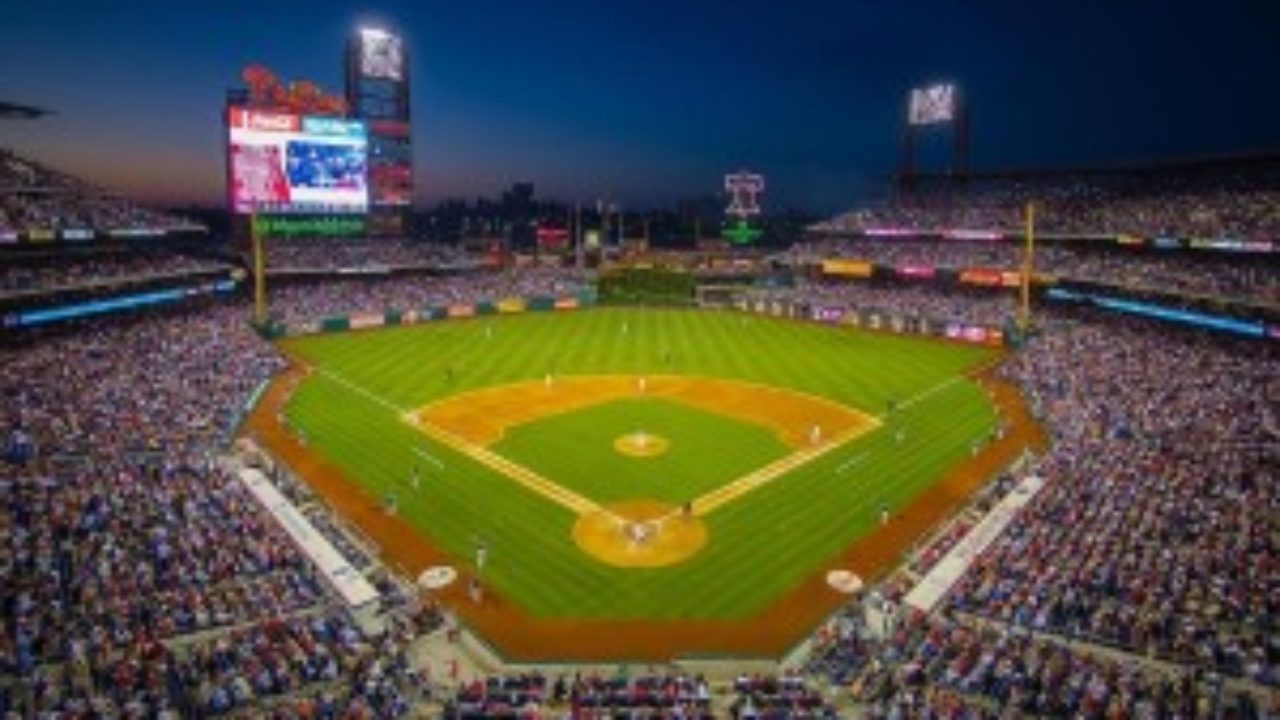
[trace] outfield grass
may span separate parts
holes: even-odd
[[[402,515],[466,564],[478,537],[491,549],[485,574],[498,589],[536,615],[605,618],[741,617],[758,611],[877,522],[880,506],[901,507],[931,484],[942,471],[968,455],[975,439],[990,433],[995,415],[982,390],[960,373],[993,357],[987,349],[726,313],[670,310],[600,309],[582,312],[493,317],[284,341],[285,348],[319,369],[300,385],[286,412],[290,422],[306,431],[310,444],[379,496],[394,489]],[[663,373],[733,378],[814,393],[880,416],[891,399],[903,407],[886,425],[719,509],[706,518],[710,534],[708,546],[683,564],[661,569],[617,569],[597,563],[575,547],[571,535],[573,514],[426,437],[402,419],[404,413],[456,392],[543,377],[547,374]],[[635,498],[632,485],[649,483],[642,464],[670,463],[674,481],[660,480],[641,496],[678,502],[787,452],[766,430],[661,401],[621,401],[547,419],[511,431],[494,449],[595,500]],[[642,415],[644,423],[670,424],[671,454],[665,458],[629,459],[613,455],[609,442]],[[416,466],[423,479],[416,493],[406,483]]]

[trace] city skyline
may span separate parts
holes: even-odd
[[[58,114],[40,121],[6,123],[2,145],[140,200],[170,204],[219,205],[224,199],[223,95],[245,64],[263,63],[287,79],[307,79],[340,93],[342,44],[352,29],[364,22],[383,23],[406,36],[412,59],[416,201],[422,207],[453,197],[495,196],[516,181],[534,182],[541,196],[569,202],[611,197],[633,209],[719,192],[723,174],[746,166],[770,177],[765,208],[833,212],[878,192],[897,165],[902,117],[909,88],[940,79],[956,81],[972,103],[974,167],[1075,165],[1280,148],[1280,62],[1268,48],[1280,22],[1274,2],[1219,2],[1210,14],[1194,3],[981,3],[697,3],[597,4],[568,0],[541,7],[517,3],[385,3],[369,12],[338,2],[255,4],[203,1],[178,5],[148,1],[114,7],[85,2],[53,2],[10,9],[0,35],[0,62],[18,71],[0,81],[0,99],[50,108]],[[930,167],[941,168],[943,139],[933,137],[921,148]]]

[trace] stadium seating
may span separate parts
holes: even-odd
[[[890,202],[845,213],[830,222],[831,229],[843,232],[884,227],[926,229],[962,228],[976,230],[1017,231],[1022,227],[1022,211],[1029,200],[1038,203],[1038,226],[1042,232],[1095,236],[1125,233],[1148,237],[1167,235],[1182,237],[1275,237],[1280,234],[1280,220],[1274,209],[1280,201],[1280,161],[1273,157],[1087,172],[1012,173],[963,178],[962,184],[951,177],[921,178],[913,187]]]
[[[1272,259],[1200,251],[1171,254],[1155,254],[1114,247],[1104,248],[1095,243],[1073,241],[1039,246],[1035,256],[1035,271],[1059,278],[1097,282],[1143,290],[1155,290],[1193,296],[1211,296],[1257,304],[1280,306],[1280,273]],[[1017,243],[1002,241],[917,240],[829,238],[795,245],[779,257],[793,263],[816,262],[826,258],[855,258],[890,267],[934,267],[955,269],[980,268],[1017,270],[1021,267],[1022,249]]]
[[[101,231],[144,229],[159,230],[196,226],[190,220],[144,208],[117,196],[109,194],[84,181],[46,167],[32,160],[20,157],[8,150],[0,149],[0,232],[57,231],[68,229],[83,229]]]
[[[744,676],[718,698],[710,683],[689,675],[571,676],[499,676],[466,683],[450,693],[442,712],[449,717],[534,717],[567,710],[577,717],[640,716],[826,717],[852,709],[867,716],[997,717],[1007,710],[1042,716],[1263,716],[1248,689],[1280,685],[1275,569],[1276,374],[1280,359],[1271,345],[1062,310],[1046,310],[1042,334],[1004,364],[1002,375],[1019,384],[1053,435],[1053,446],[1037,465],[1047,487],[962,577],[937,616],[910,616],[885,640],[872,639],[853,613],[822,634],[805,675]],[[431,703],[408,646],[424,630],[397,619],[386,635],[367,637],[335,603],[286,536],[214,460],[253,390],[285,365],[275,350],[247,327],[248,302],[238,299],[89,322],[15,338],[0,364],[0,543],[0,607],[5,608],[0,653],[0,714],[145,716],[400,717]],[[575,292],[590,279],[571,270],[528,269],[504,273],[284,283],[273,291],[272,310],[290,321],[357,312]],[[765,292],[779,299],[855,305],[983,323],[999,323],[1010,310],[1009,295],[943,291],[929,286],[815,282]],[[359,569],[376,562],[318,507],[306,514]],[[922,572],[969,527],[961,522],[931,545],[913,569]],[[307,502],[309,491],[280,477],[285,494]]]

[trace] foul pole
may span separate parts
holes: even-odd
[[[254,321],[260,328],[265,326],[267,318],[265,263],[262,241],[255,213],[249,217],[253,257],[254,277]]]
[[[1030,288],[1033,269],[1035,217],[1035,206],[1033,202],[1028,202],[1025,211],[1025,218],[1024,247],[1020,283],[1020,304],[1018,316],[1018,326],[1024,336],[1029,329],[1031,320],[1030,299]]]

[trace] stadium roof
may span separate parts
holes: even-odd
[[[53,114],[52,111],[47,110],[37,107],[12,103],[0,100],[0,119],[36,119],[48,115]]]

